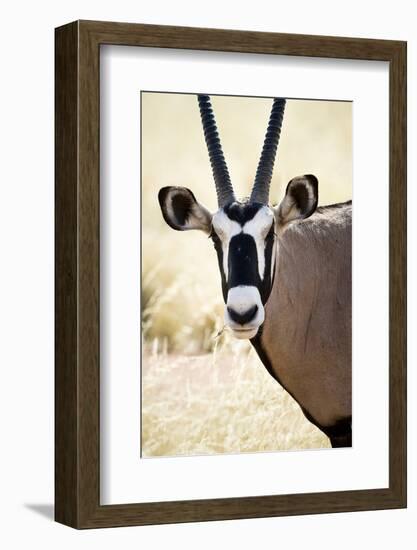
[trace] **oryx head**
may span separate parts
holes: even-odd
[[[180,231],[198,229],[209,235],[213,242],[218,258],[225,304],[225,323],[230,327],[237,338],[253,338],[264,321],[264,307],[269,297],[274,279],[277,236],[282,234],[291,222],[309,217],[316,209],[318,198],[318,182],[315,176],[307,175],[294,178],[288,183],[285,196],[277,207],[269,207],[269,190],[285,106],[285,99],[278,98],[274,99],[262,152],[250,198],[244,201],[238,201],[235,196],[222,150],[209,96],[199,94],[198,99],[203,127],[218,198],[218,210],[213,214],[197,201],[193,193],[185,187],[163,187],[158,196],[163,216],[169,226]]]

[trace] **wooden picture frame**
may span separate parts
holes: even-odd
[[[77,21],[56,29],[56,263],[55,478],[55,521],[77,528],[91,528],[306,514],[398,508],[406,507],[406,42],[392,41],[162,26],[88,21]],[[100,505],[99,490],[100,485],[99,448],[100,443],[99,266],[99,66],[100,46],[106,44],[298,56],[389,61],[389,179],[389,441],[389,488],[316,493],[114,505]]]

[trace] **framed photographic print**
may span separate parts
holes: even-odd
[[[405,42],[85,21],[76,21],[56,29],[56,520],[75,529],[396,508],[406,507],[406,46]]]

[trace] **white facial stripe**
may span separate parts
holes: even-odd
[[[242,231],[240,224],[232,220],[225,214],[223,210],[219,210],[212,218],[212,225],[220,239],[222,244],[223,258],[223,270],[227,281],[228,279],[228,260],[229,244],[232,237],[238,234]]]
[[[270,279],[272,283],[274,273],[274,269],[275,265],[277,248],[278,245],[276,241],[275,241],[273,245],[272,252],[271,260],[271,264]]]
[[[264,279],[265,271],[265,239],[274,221],[274,215],[270,209],[266,206],[263,206],[252,219],[244,224],[243,232],[252,236],[256,244],[258,260],[258,270],[261,281]]]

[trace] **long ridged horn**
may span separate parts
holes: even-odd
[[[228,170],[222,150],[219,137],[209,95],[198,95],[198,100],[205,139],[208,150],[215,183],[219,209],[231,202],[235,201],[235,197]]]
[[[252,191],[250,201],[264,204],[268,204],[269,200],[269,191],[277,148],[280,136],[286,100],[281,98],[274,98],[268,126],[260,159],[258,166]]]

